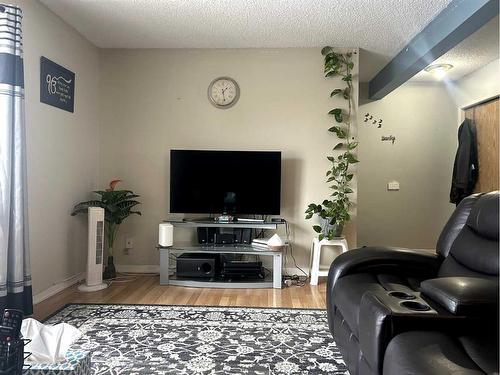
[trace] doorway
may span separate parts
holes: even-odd
[[[498,96],[491,99],[463,108],[465,118],[471,119],[475,123],[477,131],[478,160],[479,168],[479,175],[478,180],[475,186],[474,192],[486,192],[495,190],[499,190],[499,101]]]

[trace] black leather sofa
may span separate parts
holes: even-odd
[[[330,267],[327,286],[327,307],[330,328],[351,374],[417,375],[448,374],[462,375],[498,373],[498,311],[499,239],[499,192],[469,196],[457,207],[440,235],[436,248],[436,253],[430,251],[379,247],[366,247],[352,250],[337,257]]]

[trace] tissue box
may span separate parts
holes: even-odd
[[[82,350],[69,350],[66,354],[66,360],[64,361],[53,364],[31,364],[31,368],[22,373],[26,375],[91,375],[91,362],[90,353]]]

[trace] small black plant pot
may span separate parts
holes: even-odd
[[[108,258],[108,264],[107,264],[103,273],[103,279],[107,280],[111,279],[116,278],[116,270],[113,262],[113,258],[114,257],[110,256]]]

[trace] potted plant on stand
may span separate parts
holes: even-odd
[[[320,225],[313,225],[314,231],[319,234],[319,241],[326,239],[330,240],[341,236],[344,224],[351,218],[349,212],[352,204],[349,195],[353,193],[351,182],[354,176],[350,167],[358,161],[354,153],[358,143],[351,135],[351,128],[353,101],[352,71],[354,66],[351,52],[345,53],[336,52],[332,47],[324,47],[321,52],[324,57],[324,71],[326,77],[340,77],[341,81],[345,83],[345,87],[335,89],[330,93],[331,98],[342,97],[347,103],[347,108],[334,108],[327,113],[333,117],[334,125],[327,130],[335,135],[339,141],[333,148],[331,155],[326,157],[330,163],[330,167],[326,172],[326,180],[332,192],[329,198],[318,204],[310,203],[306,211],[306,219],[310,219],[316,215],[320,218]]]
[[[131,209],[141,203],[134,199],[140,197],[129,190],[115,190],[116,185],[122,180],[114,180],[109,183],[109,188],[104,191],[93,191],[100,196],[100,200],[92,200],[79,203],[75,205],[71,214],[73,216],[82,213],[87,213],[89,207],[100,207],[104,209],[105,213],[105,237],[107,249],[108,259],[103,275],[103,279],[111,279],[116,277],[116,272],[113,260],[113,246],[120,226],[123,221],[132,214],[142,215],[140,211],[134,211]]]

